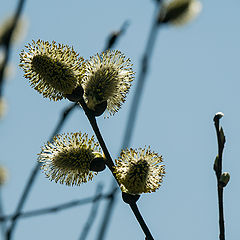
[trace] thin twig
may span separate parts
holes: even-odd
[[[117,185],[114,179],[112,182],[111,190],[109,191],[113,194],[111,194],[111,198],[108,198],[107,201],[105,208],[104,214],[101,221],[101,225],[98,232],[97,239],[100,240],[104,239],[106,232],[108,225],[109,227],[109,222],[112,215],[116,199],[116,194],[118,191],[118,187],[116,188]]]
[[[92,197],[90,197],[78,200],[75,200],[65,203],[50,207],[34,210],[27,211],[25,212],[20,212],[18,215],[18,219],[23,218],[36,217],[42,215],[53,213],[55,213],[75,207],[82,205],[93,203],[97,201],[99,201],[103,199],[107,199],[112,196],[109,194],[104,194],[100,193],[96,195],[95,195]],[[16,216],[14,215],[5,215],[7,216],[2,216],[0,217],[0,221],[4,221],[11,220]]]
[[[225,234],[224,217],[223,198],[223,186],[220,181],[220,178],[222,174],[222,158],[225,141],[225,137],[222,129],[219,125],[219,122],[220,118],[224,115],[218,114],[216,114],[214,118],[214,123],[216,131],[218,144],[218,155],[215,161],[214,169],[216,174],[217,181],[218,199],[219,219],[219,227],[220,231],[219,238],[221,240],[225,240]]]
[[[84,240],[88,237],[87,236],[96,217],[97,212],[99,207],[100,201],[94,201],[89,216],[81,233],[80,240]],[[97,197],[100,193],[101,194],[103,187],[101,184],[99,184],[96,189],[96,193],[95,193]]]
[[[105,50],[113,48],[113,46],[114,46],[121,35],[124,34],[129,24],[129,21],[125,21],[121,27],[119,31],[115,31],[110,34],[106,45]]]
[[[142,217],[140,212],[138,208],[136,203],[132,203],[130,204],[129,204],[133,212],[141,227],[146,236],[146,239],[149,240],[154,240],[154,239],[149,230],[143,218]]]
[[[11,41],[14,29],[16,28],[18,21],[22,12],[25,1],[23,0],[19,0],[14,16],[13,21],[11,26],[5,34],[5,36],[1,36],[4,38],[2,43],[4,50],[4,57],[0,67],[0,96],[1,98],[3,94],[3,90],[4,74],[5,70],[9,61],[9,59],[11,48]],[[2,223],[2,229],[4,233],[5,231],[5,223]],[[0,209],[1,207],[1,213],[3,213],[4,209],[3,211],[2,200],[0,203],[1,204]]]
[[[157,21],[159,10],[161,6],[161,0],[159,0],[156,12],[154,14],[154,19],[148,38],[145,49],[143,55],[141,65],[141,71],[136,84],[137,84],[129,113],[125,131],[122,144],[121,149],[125,148],[129,146],[132,138],[134,129],[136,124],[136,117],[139,109],[140,101],[143,91],[144,85],[146,81],[146,75],[149,68],[149,63],[152,55],[156,40],[159,27]],[[99,229],[98,240],[103,240],[108,226],[109,226],[110,216],[112,216],[112,212],[114,208],[114,198],[107,200],[109,201],[106,207],[105,211],[101,225]],[[116,185],[115,180],[112,184],[112,190]]]
[[[11,46],[11,40],[13,32],[17,24],[24,6],[25,0],[19,0],[16,10],[13,20],[12,25],[4,37],[3,46],[5,51],[4,54],[4,58],[0,68],[0,97],[2,96],[3,92],[3,86],[4,72],[8,63],[10,54]]]

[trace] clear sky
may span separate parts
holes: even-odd
[[[151,149],[163,155],[167,173],[162,186],[156,193],[144,194],[138,202],[140,209],[155,239],[164,240],[182,239],[187,240],[207,240],[218,239],[218,218],[216,180],[212,167],[217,151],[216,135],[212,119],[215,113],[221,111],[225,114],[221,121],[227,140],[224,151],[223,170],[231,173],[231,180],[224,192],[226,231],[226,239],[231,240],[239,239],[240,193],[239,187],[240,153],[240,131],[239,118],[240,86],[239,59],[240,53],[239,14],[240,4],[239,0],[225,1],[210,1],[202,0],[203,10],[197,19],[182,28],[172,26],[160,28],[154,50],[131,145],[134,148],[150,145]],[[30,87],[18,65],[20,52],[29,41],[39,39],[57,42],[70,45],[86,59],[104,49],[109,32],[120,28],[124,21],[129,20],[129,26],[126,32],[119,40],[115,48],[121,50],[127,57],[131,58],[137,81],[140,70],[141,58],[154,16],[155,4],[153,0],[129,0],[116,1],[112,0],[92,1],[73,0],[65,1],[32,1],[26,0],[24,15],[29,23],[28,31],[24,40],[13,49],[11,56],[11,63],[15,69],[15,76],[4,86],[4,95],[8,103],[8,114],[0,123],[0,163],[6,166],[9,172],[9,179],[2,191],[5,213],[13,213],[23,188],[37,159],[40,148],[50,137],[60,117],[62,110],[69,105],[69,101],[52,102],[44,98]],[[84,205],[57,213],[19,220],[14,239],[79,239],[80,234],[89,213],[90,205]],[[24,210],[31,210],[92,196],[98,183],[104,183],[104,193],[109,191],[112,179],[111,173],[107,170],[95,177],[94,181],[77,187],[69,187],[51,182],[40,172]],[[144,239],[143,234],[128,206],[122,202],[119,194],[117,202],[105,240]],[[121,110],[109,119],[98,118],[99,125],[110,152],[115,159],[118,155],[136,83],[134,82],[126,101]],[[61,132],[73,132],[80,131],[94,135],[84,114],[80,111],[74,110]],[[1,0],[0,21],[14,11],[18,1]],[[105,204],[103,200],[89,239],[95,239]]]

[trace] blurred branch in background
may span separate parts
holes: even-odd
[[[24,212],[20,212],[18,216],[20,220],[20,218],[38,217],[37,216],[53,213],[56,213],[65,210],[82,205],[88,204],[90,203],[94,203],[103,199],[107,199],[112,196],[109,195],[111,194],[102,194],[102,192],[98,192],[92,197],[90,197],[78,200],[75,200],[65,203],[50,207],[34,210],[32,210]],[[11,220],[13,219],[15,215],[7,215],[5,216],[1,216],[0,218],[0,222]]]
[[[13,19],[11,20],[9,25],[2,31],[0,38],[0,45],[3,49],[3,58],[1,63],[0,64],[0,101],[3,102],[3,92],[4,78],[4,74],[6,70],[9,60],[9,59],[11,48],[12,39],[14,31],[15,30],[21,15],[25,1],[23,0],[19,0]],[[2,194],[0,192],[0,215],[3,215],[4,213],[2,198]],[[6,230],[6,225],[3,221],[1,224],[2,229],[2,233],[4,234]],[[1,188],[0,191],[2,190]]]
[[[122,145],[120,150],[129,146],[133,133],[136,120],[137,113],[139,108],[141,96],[142,96],[144,85],[146,81],[146,75],[149,68],[149,63],[152,56],[152,51],[153,51],[159,27],[158,18],[159,12],[161,8],[161,0],[157,2],[156,9],[154,13],[154,18],[153,22],[147,41],[145,49],[143,55],[141,65],[140,76],[139,74],[136,85],[137,84],[134,94],[131,107],[129,111],[129,114],[123,139]],[[109,226],[110,220],[115,204],[115,199],[116,201],[115,194],[118,192],[116,191],[108,201],[106,207],[99,231],[98,236],[98,240],[103,240],[105,237],[107,229]],[[117,185],[114,180],[111,187],[113,192]]]
[[[121,35],[123,35],[127,29],[127,28],[129,25],[129,21],[125,21],[121,27],[120,30],[116,31],[113,31],[110,35],[109,37],[106,45],[105,50],[113,48],[113,47],[117,42],[117,41]]]
[[[4,76],[4,72],[7,66],[9,59],[11,48],[11,42],[14,30],[16,27],[18,23],[25,1],[23,0],[19,0],[16,11],[14,17],[12,22],[11,20],[11,25],[4,31],[0,37],[0,46],[3,47],[4,51],[3,61],[2,62],[0,66],[0,98],[3,94],[3,88]]]
[[[97,200],[93,202],[91,210],[87,220],[84,227],[82,231],[79,239],[82,240],[88,239],[87,238],[88,234],[90,230],[93,225],[94,221],[96,218],[97,212],[99,207],[100,201]],[[100,194],[101,194],[103,187],[100,183],[97,187],[95,195],[98,196]]]
[[[16,226],[17,221],[19,217],[19,215],[23,208],[29,194],[35,181],[37,175],[39,171],[40,164],[37,162],[33,169],[27,182],[24,189],[17,206],[14,214],[11,220],[12,221],[10,225],[6,234],[6,239],[10,240],[12,238],[12,234]],[[63,126],[66,121],[67,118],[72,111],[79,104],[73,103],[63,110],[59,121],[49,141],[52,141],[52,138],[59,133]],[[121,28],[117,33],[111,33],[109,38],[108,39],[107,43],[107,47],[113,47],[117,40],[125,31],[127,27],[127,22],[125,22]]]

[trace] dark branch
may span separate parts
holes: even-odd
[[[224,217],[223,198],[223,186],[221,182],[220,183],[220,178],[222,174],[222,161],[223,151],[225,143],[225,138],[222,127],[221,129],[219,123],[220,118],[224,115],[221,113],[219,113],[215,115],[214,119],[214,123],[216,131],[217,136],[218,148],[218,154],[215,161],[214,165],[214,169],[216,174],[217,181],[218,197],[219,220],[219,227],[220,231],[219,238],[221,240],[225,240],[225,234]]]
[[[95,193],[95,196],[86,198],[85,199],[75,200],[65,203],[50,207],[34,210],[29,211],[25,212],[20,212],[18,213],[18,217],[19,219],[22,218],[37,217],[38,216],[52,213],[56,213],[65,210],[82,205],[93,203],[99,201],[103,199],[107,199],[111,196],[109,194],[105,194],[99,193],[96,195]],[[1,216],[0,218],[0,222],[1,221],[13,220],[15,217],[15,215],[9,215],[5,216]]]
[[[138,208],[136,203],[133,203],[129,204],[134,214],[142,229],[146,236],[146,239],[149,240],[154,240],[154,239],[149,230]]]
[[[3,92],[3,88],[4,72],[8,63],[10,54],[11,46],[11,41],[13,32],[16,27],[22,11],[25,1],[23,0],[19,0],[14,17],[13,21],[11,26],[2,38],[3,38],[1,43],[3,46],[5,51],[4,52],[4,58],[2,63],[0,67],[0,97],[2,96]]]

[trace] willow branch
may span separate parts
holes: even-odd
[[[104,140],[101,134],[97,124],[96,118],[93,114],[91,110],[89,109],[88,108],[83,98],[83,96],[81,96],[79,100],[79,102],[83,109],[86,115],[93,130],[95,134],[102,149],[106,159],[106,164],[114,176],[115,178],[115,174],[113,172],[113,168],[114,164],[110,154],[108,150]]]
[[[106,164],[112,173],[116,181],[118,182],[114,172],[114,164],[112,160],[111,156],[107,148],[103,138],[101,134],[96,121],[96,117],[94,116],[92,111],[89,109],[88,108],[83,98],[83,96],[82,96],[79,98],[79,102],[83,109],[89,121],[101,147],[103,151],[106,158]],[[152,240],[153,238],[145,222],[137,208],[137,205],[135,204],[130,204],[130,206],[137,220],[142,228],[142,229],[146,235],[147,239]]]
[[[112,196],[110,194],[106,194],[98,193],[96,196],[96,194],[92,197],[90,197],[78,200],[75,200],[57,205],[55,206],[39,209],[24,212],[20,212],[18,215],[19,220],[21,218],[38,217],[38,216],[52,213],[56,213],[65,210],[82,205],[93,203],[94,203],[103,199],[107,199]],[[2,216],[0,217],[0,221],[4,221],[11,220],[16,216],[14,215],[5,215],[7,216]]]
[[[130,109],[128,118],[125,130],[122,144],[121,149],[128,147],[131,141],[136,123],[136,119],[144,87],[146,80],[147,73],[149,68],[149,63],[152,55],[156,40],[159,27],[157,20],[159,11],[162,2],[163,1],[159,0],[154,17],[154,20],[149,34],[144,52],[142,57],[141,66],[141,71],[139,76],[137,80],[137,85],[135,90],[134,95]],[[106,207],[102,222],[102,223],[99,229],[98,240],[103,240],[107,229],[108,223],[112,214],[113,208],[114,208],[115,198],[107,200],[109,201]],[[115,180],[112,184],[112,189],[116,188]]]
[[[154,240],[154,239],[149,230],[138,208],[136,203],[133,203],[129,204],[131,208],[131,209],[133,212],[143,231],[145,233],[146,237],[147,240]]]
[[[16,225],[16,222],[22,209],[31,190],[36,178],[38,171],[39,173],[39,168],[40,164],[38,163],[36,163],[27,182],[23,192],[16,209],[15,212],[13,219],[12,217],[12,222],[10,225],[9,230],[8,228],[6,239],[9,240],[11,239],[11,236],[14,229]],[[72,104],[64,110],[60,120],[55,129],[49,141],[51,141],[54,136],[60,131],[69,114],[78,104],[74,103],[75,104]],[[114,40],[115,41],[112,40],[111,45],[112,47],[115,43],[115,42],[120,35],[122,35],[122,34],[126,28],[126,25],[123,25],[122,30]]]
[[[224,216],[223,197],[223,186],[220,180],[222,173],[222,158],[225,141],[225,137],[222,129],[219,125],[219,121],[222,116],[221,114],[216,114],[214,118],[214,123],[216,131],[217,136],[218,148],[218,155],[216,159],[214,164],[214,168],[216,175],[217,180],[218,200],[219,220],[219,228],[220,232],[219,237],[220,240],[225,240],[225,235]]]

